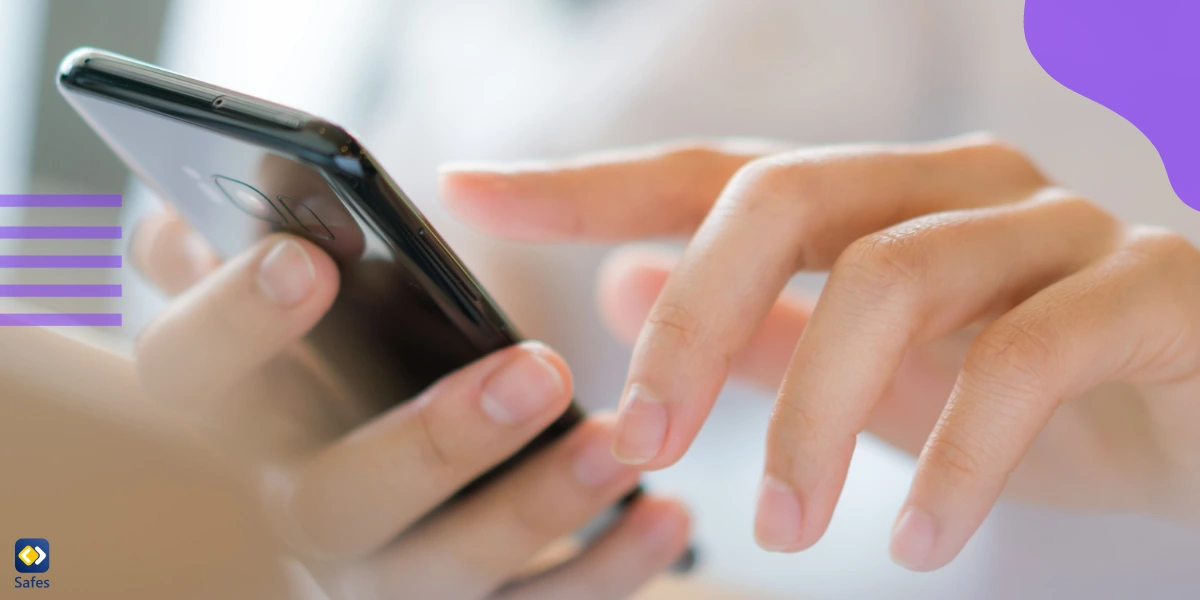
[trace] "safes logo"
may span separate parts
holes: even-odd
[[[15,568],[18,573],[46,573],[50,566],[50,546],[47,539],[42,538],[22,538],[17,540],[14,546]],[[50,587],[50,580],[36,577],[26,577],[16,576],[14,580],[14,588],[35,588],[42,589]]]
[[[21,573],[46,573],[50,567],[49,544],[46,539],[38,538],[23,538],[16,541],[15,548],[15,566],[17,571]]]

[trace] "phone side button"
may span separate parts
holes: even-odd
[[[418,235],[425,250],[430,256],[442,275],[453,282],[454,284],[464,296],[474,302],[479,302],[481,299],[474,287],[461,273],[461,266],[449,254],[445,249],[444,243],[435,235],[431,235],[425,227],[419,227]]]

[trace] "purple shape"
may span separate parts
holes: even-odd
[[[121,227],[117,226],[0,226],[0,239],[121,239]]]
[[[33,269],[54,268],[71,268],[84,269],[97,268],[102,269],[122,267],[122,257],[118,255],[0,255],[0,268],[29,268]]]
[[[122,316],[118,314],[63,314],[46,313],[42,314],[0,314],[0,327],[9,326],[88,326],[101,327],[122,325]]]
[[[0,297],[21,297],[25,298],[38,297],[44,298],[55,297],[122,297],[121,285],[107,284],[0,284]]]
[[[1195,142],[1200,135],[1200,77],[1196,68],[1200,57],[1200,0],[1027,0],[1025,7],[1025,37],[1030,50],[1044,70],[1061,84],[1125,117],[1148,137],[1160,154],[1174,190],[1183,201],[1200,211],[1200,154]]]
[[[0,207],[56,208],[62,207],[118,208],[122,206],[122,196],[118,194],[12,194],[10,195],[0,195]]]

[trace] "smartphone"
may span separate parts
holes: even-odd
[[[360,422],[416,395],[438,379],[490,353],[522,340],[502,311],[370,153],[346,130],[319,117],[183,76],[114,53],[82,47],[64,57],[56,81],[63,96],[137,176],[169,203],[224,256],[236,255],[270,233],[282,231],[303,237],[323,248],[338,264],[341,288],[330,310],[306,338],[323,368],[335,374],[358,404],[338,409],[349,422]],[[574,401],[561,416],[520,451],[458,492],[457,498],[469,493],[567,432],[584,417]],[[694,556],[690,550],[676,569],[689,568]]]
[[[340,267],[341,288],[331,308],[306,338],[322,368],[332,373],[349,392],[350,405],[335,407],[339,421],[361,422],[415,396],[438,379],[486,355],[521,341],[520,335],[491,298],[368,151],[345,129],[318,117],[186,77],[116,54],[89,47],[70,52],[60,66],[56,84],[65,98],[137,176],[174,207],[223,257],[235,256],[272,232],[287,232],[308,239],[325,250]],[[468,492],[566,432],[583,418],[574,401],[564,414],[517,454],[468,486]]]

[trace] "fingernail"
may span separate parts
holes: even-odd
[[[801,530],[801,509],[798,498],[791,487],[783,481],[766,474],[760,484],[755,525],[755,535],[758,545],[767,551],[782,552],[792,550],[799,539]]]
[[[612,453],[619,461],[633,465],[645,463],[656,457],[660,452],[665,439],[668,425],[668,415],[665,407],[660,401],[641,386],[634,383],[630,388],[627,398],[617,420],[612,448]]]
[[[613,456],[605,440],[594,440],[583,447],[579,452],[574,463],[574,473],[577,479],[587,487],[599,487],[612,482],[622,475],[632,471],[629,467],[617,461]]]
[[[315,285],[315,269],[307,253],[296,241],[284,240],[274,246],[263,259],[259,268],[258,279],[259,286],[268,297],[281,307],[288,308],[296,305],[309,296]]]
[[[925,570],[929,568],[929,563],[936,540],[936,525],[932,517],[927,513],[914,507],[908,507],[901,514],[893,531],[890,546],[890,552],[893,562],[912,570]]]
[[[508,424],[518,423],[534,416],[564,393],[564,383],[558,370],[535,351],[525,348],[484,381],[481,402],[484,412],[499,423]]]

